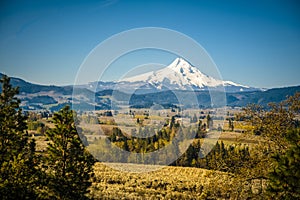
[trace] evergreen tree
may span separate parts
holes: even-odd
[[[173,115],[171,118],[170,125],[170,129],[172,129],[175,123],[175,117]]]
[[[39,171],[37,167],[38,163],[37,157],[35,155],[35,141],[33,140],[29,141],[29,137],[27,131],[26,117],[22,113],[22,111],[19,105],[21,101],[14,96],[18,94],[18,88],[14,88],[10,83],[10,78],[4,75],[0,81],[2,85],[2,91],[0,95],[0,169],[0,195],[2,199],[32,199],[37,198],[38,178]]]
[[[85,147],[81,141],[80,137],[84,137],[77,133],[76,127],[77,123],[73,117],[74,113],[70,109],[68,105],[57,113],[54,114],[53,121],[56,127],[48,130],[46,135],[49,140],[47,151],[46,163],[48,166],[49,181],[48,185],[50,198],[67,199],[86,199],[86,194],[88,193],[88,189],[91,184],[91,178],[93,175],[94,158],[86,151]]]
[[[232,119],[230,117],[228,123],[229,121],[229,127],[230,131],[233,131],[234,129],[234,123]]]
[[[208,114],[206,118],[207,122],[207,127],[208,129],[212,129],[213,127],[213,121],[212,117]]]
[[[299,128],[298,130],[294,130],[289,133],[287,138],[290,143],[290,147],[288,149],[285,154],[277,154],[273,157],[275,161],[275,169],[269,174],[270,182],[268,189],[274,197],[281,199],[300,199],[300,142],[299,144],[300,138],[300,133]]]
[[[206,136],[206,130],[204,130],[202,123],[202,122],[203,121],[199,120],[197,131],[196,138],[205,138]]]
[[[195,113],[193,117],[191,120],[192,123],[196,123],[198,120],[198,119]]]

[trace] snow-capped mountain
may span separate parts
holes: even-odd
[[[149,83],[154,86],[158,89],[162,89],[165,87],[172,89],[178,89],[182,90],[189,89],[199,89],[201,90],[209,88],[213,88],[223,86],[233,86],[247,89],[251,87],[241,85],[230,81],[223,81],[215,79],[209,76],[204,74],[197,68],[192,65],[182,58],[176,58],[170,65],[163,69],[159,70],[155,72],[151,72],[132,77],[121,80],[120,83],[124,82],[128,82],[132,83],[137,82],[144,82]]]
[[[207,89],[217,90],[224,86],[225,90],[228,92],[253,91],[258,89],[243,85],[235,83],[231,81],[226,81],[218,80],[203,73],[197,68],[192,65],[182,58],[176,58],[170,65],[162,69],[155,71],[149,72],[135,76],[131,77],[125,78],[116,82],[106,82],[90,83],[89,86],[90,89],[96,89],[96,91],[107,89],[111,89],[123,91],[138,91],[142,93],[145,93],[164,90],[209,90]]]

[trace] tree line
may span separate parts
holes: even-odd
[[[179,123],[175,121],[174,115],[170,120],[169,124],[164,126],[161,130],[156,130],[152,127],[140,127],[137,132],[135,132],[129,136],[122,132],[121,128],[114,127],[107,137],[109,142],[102,139],[94,141],[95,146],[90,149],[98,159],[106,161],[113,157],[112,162],[132,162],[142,164],[162,164],[161,161],[165,161],[171,157],[177,157],[175,161],[169,164],[173,166],[194,167],[203,168],[213,170],[218,170],[228,172],[236,172],[251,158],[249,148],[247,145],[234,145],[236,144],[225,145],[223,141],[219,142],[218,141],[211,151],[206,154],[207,150],[202,148],[203,145],[200,139],[205,138],[207,134],[206,124],[199,120],[196,127],[182,128]],[[168,152],[157,154],[152,154],[150,159],[148,153],[156,151],[164,147],[169,147]],[[187,148],[182,151],[179,148],[179,144],[193,140]],[[139,153],[139,157],[135,159],[133,154],[122,154],[119,148],[128,152]],[[209,116],[208,122],[212,121]],[[114,146],[118,148],[110,148]]]

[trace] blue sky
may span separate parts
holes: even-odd
[[[113,35],[129,29],[145,27],[161,27],[175,30],[187,35],[195,40],[206,49],[216,64],[224,80],[229,80],[250,86],[267,88],[300,85],[300,3],[296,1],[218,1],[121,1],[114,0],[92,1],[60,1],[56,0],[50,1],[8,1],[3,0],[0,4],[0,71],[9,75],[19,77],[35,83],[46,84],[64,85],[73,84],[78,70],[87,55],[101,42]],[[166,64],[172,63],[172,57],[165,54],[158,56],[149,54],[145,59],[139,57],[139,62],[155,62]],[[114,79],[117,73],[125,73],[133,68],[129,60],[117,70],[107,75]]]

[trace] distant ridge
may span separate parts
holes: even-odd
[[[85,88],[76,87],[76,95],[72,97],[73,91],[73,86],[49,86],[34,84],[23,80],[19,78],[15,78],[11,77],[11,85],[20,87],[20,93],[18,96],[22,102],[21,106],[25,110],[47,110],[56,111],[64,105],[73,103],[74,108],[81,110],[106,110],[111,109],[111,105],[114,100],[130,99],[129,103],[131,107],[142,108],[148,108],[155,104],[161,105],[165,108],[171,107],[177,104],[178,102],[172,90],[156,90],[150,93],[136,93],[132,95],[116,90],[107,89],[95,93]],[[278,103],[287,98],[287,96],[291,96],[300,91],[300,86],[291,86],[293,87],[274,88],[263,91],[252,91],[230,92],[226,92],[227,104],[228,106],[237,107],[242,107],[252,103],[259,104],[265,106],[269,103],[272,102]],[[211,105],[209,92],[204,90],[202,91],[177,90],[177,94],[189,95],[190,92],[197,96],[199,107],[204,108],[209,108]],[[0,77],[2,77],[3,73],[0,73]]]

